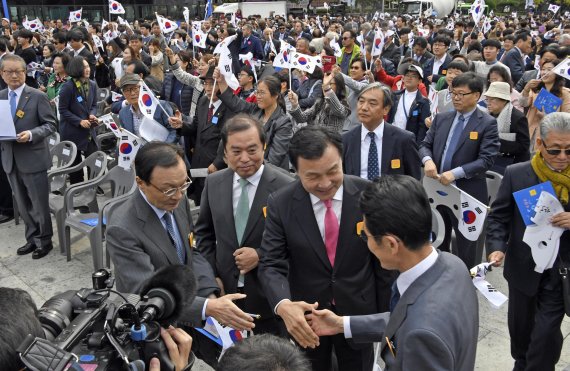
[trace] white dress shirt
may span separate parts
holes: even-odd
[[[320,200],[316,195],[310,194],[311,203],[313,208],[314,213],[319,229],[323,241],[325,241],[325,221],[326,207],[323,201]],[[337,217],[340,226],[342,206],[343,194],[343,186],[341,185],[333,197],[332,204],[332,208]]]
[[[251,208],[256,192],[258,186],[264,169],[264,165],[262,164],[255,174],[247,178],[248,182],[246,188],[248,193],[249,203],[249,208]],[[241,186],[239,181],[241,178],[238,174],[234,172],[233,179],[232,187],[233,193],[232,197],[233,207],[233,211],[234,215],[235,215],[240,196],[241,196]]]
[[[435,59],[434,62],[432,73],[432,75],[434,75],[439,74],[439,70],[442,65],[444,64],[447,54],[448,53],[444,54],[442,58],[438,60],[439,59]],[[432,79],[432,83],[431,84],[434,89],[437,82]]]
[[[417,91],[410,92],[407,89],[402,95],[399,100],[397,109],[394,120],[394,125],[406,131],[407,121],[411,114],[410,110],[412,105],[416,99]]]
[[[361,128],[361,150],[360,177],[368,180],[368,157],[371,140],[368,135],[369,131],[363,125]],[[384,121],[374,130],[375,135],[376,133],[375,139],[378,155],[379,173],[381,173],[382,153],[382,141],[384,129]]]

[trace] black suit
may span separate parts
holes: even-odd
[[[343,182],[343,196],[340,220],[339,236],[334,267],[331,266],[315,215],[309,193],[304,189],[299,179],[269,196],[267,210],[267,216],[261,249],[261,253],[258,275],[272,309],[282,300],[303,301],[310,303],[318,302],[320,308],[328,308],[341,315],[354,314],[358,315],[375,313],[387,310],[390,296],[390,289],[393,278],[391,273],[381,269],[378,261],[357,234],[356,225],[364,218],[356,206],[362,191],[370,182],[359,178],[345,175]],[[342,335],[321,337],[320,346],[314,350],[307,351],[315,370],[330,370],[331,346],[334,345],[341,370],[371,369],[372,345],[356,349],[347,343]]]
[[[529,134],[528,121],[524,113],[513,107],[511,115],[511,121],[509,133],[514,133],[516,136],[515,141],[506,140],[500,137],[500,149],[494,165],[491,170],[504,174],[506,167],[514,163],[524,162],[529,160],[529,153],[530,139]],[[502,136],[500,132],[498,136]]]
[[[403,130],[392,125],[384,123],[384,132],[382,140],[382,151],[380,169],[380,175],[395,174],[402,174],[409,175],[419,180],[421,177],[421,163],[414,135],[410,132]],[[366,130],[362,125],[352,129],[343,135],[343,163],[344,173],[360,177],[361,173],[361,131]]]
[[[530,247],[522,241],[526,227],[511,193],[542,183],[528,162],[511,165],[507,168],[496,198],[489,215],[486,239],[487,254],[497,251],[506,253],[504,275],[509,285],[508,325],[511,338],[511,354],[515,361],[515,370],[531,369],[536,370],[554,370],[554,366],[559,359],[563,342],[560,326],[564,313],[561,279],[557,269],[561,264],[561,258],[567,265],[570,261],[570,231],[566,230],[561,236],[559,255],[552,269],[545,270],[542,274],[534,271],[535,266]],[[565,205],[565,211],[570,212],[570,205]]]
[[[394,65],[394,66],[398,66],[400,61],[401,55],[401,51],[399,47],[397,47],[397,45],[392,42],[392,43],[383,49],[382,53],[382,57],[391,61]]]
[[[271,59],[269,55],[272,51],[268,41],[264,40],[262,42],[263,57],[263,61],[269,62]],[[274,38],[273,41],[274,46],[277,53],[281,52],[280,51],[281,44],[280,40]]]
[[[259,256],[261,241],[265,224],[264,208],[267,204],[267,199],[271,193],[292,182],[293,178],[282,170],[266,163],[253,200],[244,234],[241,243],[237,240],[233,207],[233,184],[235,172],[231,169],[225,169],[207,176],[200,204],[200,214],[195,228],[197,247],[213,268],[216,276],[221,278],[226,294],[238,292],[239,269],[237,268],[233,254],[240,247],[251,247],[256,249]],[[235,303],[246,312],[261,314],[261,320],[256,322],[256,333],[269,331],[275,334],[279,334],[278,327],[273,313],[262,290],[258,277],[257,268],[244,275],[244,284],[243,291],[248,297]]]
[[[223,153],[218,154],[218,149],[221,139],[221,133],[226,121],[230,115],[223,103],[217,109],[210,120],[208,120],[208,114],[210,101],[210,97],[204,95],[199,99],[194,118],[192,123],[184,123],[180,134],[193,138],[194,148],[192,155],[191,169],[206,168],[213,164],[219,169],[226,167],[223,158]],[[190,197],[198,207],[200,204],[201,195],[204,185],[204,178],[196,178],[193,182],[189,190]]]

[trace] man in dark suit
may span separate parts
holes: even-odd
[[[267,62],[273,59],[272,57],[275,57],[275,55],[269,55],[275,52],[272,51],[271,42],[272,42],[276,52],[279,53],[281,44],[280,40],[274,38],[273,34],[273,30],[270,28],[266,28],[263,32],[264,37],[263,44],[263,61]]]
[[[501,58],[501,62],[508,67],[513,81],[516,83],[521,78],[525,71],[525,58],[532,50],[532,36],[526,32],[521,32],[514,36],[514,42],[515,46],[510,50]]]
[[[26,29],[18,30],[15,35],[17,39],[18,46],[13,53],[23,58],[28,68],[31,63],[37,62],[37,56],[34,48],[32,44],[33,34],[32,32]],[[35,72],[31,72],[26,74],[26,85],[35,88],[39,87],[38,81],[34,77]]]
[[[394,38],[395,32],[389,29],[385,34],[385,43],[382,52],[382,57],[391,61],[395,65],[393,66],[398,66],[401,58],[401,51],[399,47],[394,43]]]
[[[222,323],[227,324],[236,329],[253,328],[252,318],[241,311],[232,301],[245,297],[239,293],[219,298],[215,295],[219,290],[210,265],[193,246],[193,223],[191,217],[189,203],[184,193],[190,184],[182,150],[174,145],[160,142],[151,142],[141,148],[135,158],[136,179],[138,188],[120,208],[109,216],[106,235],[108,248],[115,268],[117,291],[138,294],[145,280],[151,277],[157,269],[166,266],[184,264],[193,266],[198,286],[198,296],[185,313],[183,320],[191,325],[200,327],[206,316],[212,316]]]
[[[379,176],[387,174],[405,174],[420,179],[421,175],[421,163],[414,134],[390,124],[385,123],[383,119],[389,112],[392,106],[392,92],[388,87],[379,83],[374,83],[367,86],[360,92],[357,105],[358,119],[362,122],[361,126],[356,127],[343,135],[343,161],[344,173],[371,180]]]
[[[84,58],[88,63],[90,67],[90,79],[93,79],[96,68],[96,60],[94,54],[85,46],[84,41],[84,34],[79,30],[76,29],[69,32],[69,43],[72,49],[70,54],[72,57],[76,56],[80,56]]]
[[[191,138],[194,145],[192,156],[191,169],[207,168],[209,174],[225,167],[223,155],[218,155],[218,149],[221,139],[221,132],[228,118],[231,114],[222,103],[216,94],[219,90],[216,87],[217,92],[212,95],[214,84],[213,74],[214,68],[212,65],[204,77],[199,77],[203,80],[204,94],[199,100],[192,123],[182,122],[182,115],[178,113],[175,117],[170,118],[169,121],[172,127],[181,129],[180,133]],[[200,206],[201,196],[205,181],[203,177],[194,179],[189,192],[191,199],[195,202],[196,206]]]
[[[283,335],[282,324],[279,325],[262,291],[257,272],[261,241],[265,224],[267,197],[294,179],[282,170],[264,162],[265,133],[260,122],[247,115],[238,115],[227,122],[222,131],[222,141],[229,168],[212,174],[207,177],[202,197],[200,212],[195,231],[198,249],[210,263],[217,279],[226,293],[243,293],[247,295],[245,299],[238,301],[237,305],[246,312],[259,314],[261,318],[256,321],[256,334],[268,332],[277,335]]]
[[[383,270],[356,233],[363,216],[354,206],[368,181],[342,173],[342,144],[340,135],[319,127],[306,127],[299,130],[292,138],[289,149],[290,159],[300,178],[271,195],[268,200],[266,225],[261,246],[258,275],[271,307],[283,319],[290,334],[302,347],[306,348],[314,370],[331,370],[331,353],[334,346],[340,370],[370,370],[372,366],[372,346],[354,347],[341,336],[324,336],[319,338],[310,328],[303,314],[318,307],[329,309],[342,315],[350,313],[369,314],[387,310],[391,286],[393,279],[392,274]]]
[[[252,28],[251,24],[246,24],[242,26],[242,40],[240,49],[238,54],[246,54],[250,52],[252,53],[254,59],[263,60],[263,50],[261,40],[256,36],[252,34]]]
[[[427,50],[428,42],[424,37],[416,37],[413,42],[412,49],[410,52],[403,56],[404,58],[408,57],[412,58],[419,63],[422,68],[424,68],[424,66],[434,55]]]
[[[544,118],[540,125],[540,137],[536,141],[537,154],[532,160],[507,167],[506,171],[488,219],[486,243],[489,262],[494,261],[497,267],[505,260],[504,275],[509,288],[508,324],[511,341],[511,354],[515,361],[514,370],[553,370],[560,357],[563,344],[563,338],[560,328],[564,313],[563,290],[559,269],[568,267],[570,260],[570,205],[564,202],[559,192],[555,195],[562,201],[565,211],[553,217],[552,224],[565,229],[559,241],[559,253],[552,268],[546,269],[541,273],[536,271],[531,248],[522,240],[527,227],[524,222],[513,197],[513,193],[536,185],[545,181],[550,181],[557,185],[556,179],[562,174],[568,174],[570,169],[570,113],[552,113]],[[569,189],[570,184],[567,180],[563,188]]]
[[[455,77],[452,83],[452,98],[455,111],[441,113],[436,116],[420,147],[420,155],[425,168],[425,175],[438,180],[445,186],[455,182],[456,186],[486,205],[488,198],[485,172],[491,168],[498,153],[500,145],[496,119],[476,107],[484,88],[484,81],[473,72],[468,72]],[[476,262],[476,247],[477,241],[469,241],[457,229],[458,222],[452,211],[446,207],[438,207],[444,219],[446,232],[445,238],[439,249],[448,251],[451,240],[451,228],[454,228],[457,240],[458,255],[470,269]]]
[[[458,258],[448,253],[435,250],[428,239],[431,229],[431,214],[429,200],[421,184],[410,177],[399,175],[389,175],[378,179],[365,190],[360,199],[360,204],[365,220],[361,235],[368,243],[368,247],[386,269],[398,270],[400,274],[392,288],[391,313],[383,313],[361,316],[340,317],[327,310],[315,311],[309,316],[311,326],[317,334],[343,333],[357,343],[381,342],[380,354],[385,364],[385,370],[474,370],[479,321],[477,297],[467,269]]]
[[[413,133],[417,144],[421,144],[427,131],[425,123],[425,119],[431,115],[429,100],[423,96],[418,89],[419,85],[423,78],[423,73],[422,68],[412,63],[420,63],[416,62],[412,62],[409,66],[403,77],[405,89],[395,92],[394,97],[394,103],[389,113],[387,121],[395,126]]]
[[[440,78],[447,74],[447,67],[451,61],[451,57],[447,52],[452,41],[446,36],[440,35],[435,37],[432,46],[433,58],[424,63],[424,82],[427,88],[431,85],[434,88]]]
[[[0,91],[0,99],[8,100],[17,136],[16,141],[1,141],[2,164],[19,207],[20,214],[25,224],[25,230],[26,244],[17,250],[18,255],[33,253],[31,258],[38,259],[48,254],[52,247],[51,239],[53,234],[48,200],[49,188],[47,171],[51,166],[51,158],[46,138],[55,131],[55,125],[56,119],[47,97],[44,93],[25,85],[26,75],[26,63],[21,57],[13,55],[5,55],[0,66],[2,73],[2,77],[9,88]]]

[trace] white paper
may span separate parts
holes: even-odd
[[[535,207],[535,215],[530,219],[536,224],[527,226],[522,240],[531,248],[532,257],[535,263],[535,272],[542,273],[546,269],[551,269],[558,254],[560,238],[565,229],[553,226],[550,220],[550,218],[564,211],[560,201],[553,195],[548,192],[542,191]]]
[[[498,308],[504,304],[508,300],[507,296],[497,290],[488,282],[482,279],[474,279],[473,282],[475,286],[495,308]]]
[[[166,140],[169,134],[169,130],[155,121],[145,116],[142,121],[141,125],[139,129],[139,133],[143,139],[149,142],[155,140],[163,142]]]
[[[70,150],[68,148],[64,148],[62,151],[62,153],[64,156],[68,156],[70,154]]]
[[[206,168],[201,168],[197,169],[190,169],[190,174],[191,178],[203,178],[208,176],[208,169]]]
[[[102,162],[100,160],[96,160],[95,162],[95,166],[97,167],[101,167],[102,166]]]
[[[17,139],[15,127],[12,116],[10,108],[9,101],[7,100],[0,100],[0,115],[3,119],[0,122],[0,140],[13,140]]]

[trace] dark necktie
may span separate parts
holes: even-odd
[[[165,213],[162,219],[164,220],[169,237],[171,242],[176,249],[179,260],[181,264],[185,264],[186,259],[185,254],[184,246],[176,236],[172,221],[171,213]]]
[[[376,136],[374,132],[370,132],[367,134],[371,140],[370,144],[368,156],[368,166],[367,177],[370,181],[376,178],[380,175],[379,173],[378,152],[377,147],[375,141],[375,136]]]
[[[392,286],[390,302],[390,312],[392,313],[398,302],[400,298],[400,293],[397,286],[397,281],[394,281],[393,285]]]
[[[207,119],[208,123],[210,123],[213,117],[214,109],[213,103],[212,105],[210,105],[208,112]]]
[[[463,115],[460,115],[457,122],[456,126],[455,126],[447,149],[445,155],[441,168],[441,172],[447,171],[451,169],[451,165],[452,159],[460,139],[464,126],[465,119]]]

